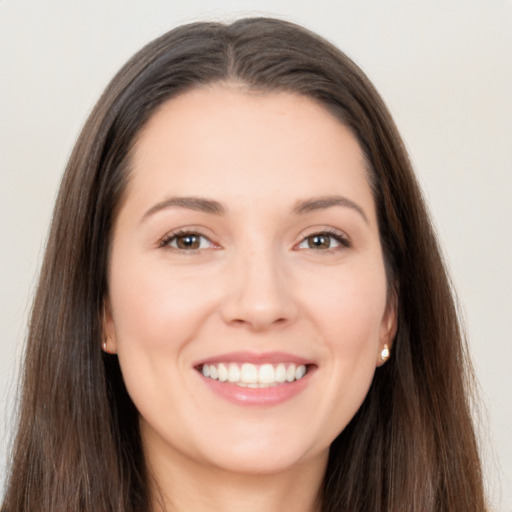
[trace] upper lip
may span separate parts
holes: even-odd
[[[313,361],[290,353],[277,351],[260,353],[258,352],[239,351],[237,352],[233,352],[220,354],[197,361],[192,365],[195,367],[205,364],[228,363],[251,363],[257,365],[268,363],[272,364],[285,363],[292,363],[300,365],[309,365],[313,364]]]

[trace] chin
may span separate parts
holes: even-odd
[[[324,446],[320,446],[314,442],[311,436],[304,432],[293,432],[289,427],[283,432],[263,432],[258,435],[248,435],[241,438],[235,433],[229,433],[225,436],[212,436],[215,442],[205,447],[203,453],[204,463],[232,473],[251,475],[268,475],[280,473],[314,460],[327,461],[330,443],[326,442]]]
[[[249,454],[247,451],[233,452],[234,451],[225,452],[222,457],[216,457],[212,462],[217,468],[227,472],[242,475],[274,475],[287,472],[308,462],[313,459],[324,458],[321,454],[300,454],[292,451],[282,452],[276,450],[271,453],[258,453],[253,450]],[[325,463],[327,460],[328,450],[326,450],[325,457]]]

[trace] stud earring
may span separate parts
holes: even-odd
[[[102,350],[107,353],[109,353],[107,349],[108,345],[107,343],[109,339],[111,342],[111,336],[109,335],[107,335],[107,339],[102,341]]]
[[[388,346],[389,345],[385,344],[381,352],[381,359],[382,363],[384,363],[388,360],[390,355],[390,351]]]

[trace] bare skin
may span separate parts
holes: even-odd
[[[298,512],[320,512],[318,490],[321,485],[326,462],[323,455],[314,461],[309,460],[303,464],[282,473],[257,475],[237,474],[192,463],[188,458],[178,456],[171,458],[159,456],[151,452],[149,456],[153,462],[153,472],[155,479],[153,490],[155,507],[154,512],[164,512],[193,510],[199,512],[215,511],[224,512],[238,511],[251,512],[294,510]]]

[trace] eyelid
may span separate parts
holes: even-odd
[[[221,247],[211,239],[212,237],[204,233],[200,228],[192,227],[186,227],[184,228],[178,228],[169,232],[165,235],[156,243],[159,248],[165,248],[179,252],[188,252],[193,253],[201,250],[216,249]],[[205,248],[187,249],[183,249],[171,246],[170,243],[181,236],[196,236],[206,240],[209,242],[210,247]]]
[[[293,247],[299,250],[306,250],[304,249],[299,249],[298,246],[305,242],[309,238],[316,235],[323,235],[331,237],[339,243],[339,246],[333,247],[334,248],[323,249],[323,252],[326,252],[340,250],[348,248],[352,246],[352,242],[346,233],[336,228],[330,227],[321,226],[317,226],[308,230],[310,232],[302,233],[300,241]],[[315,250],[322,251],[321,249],[316,249],[308,248],[311,250]]]

